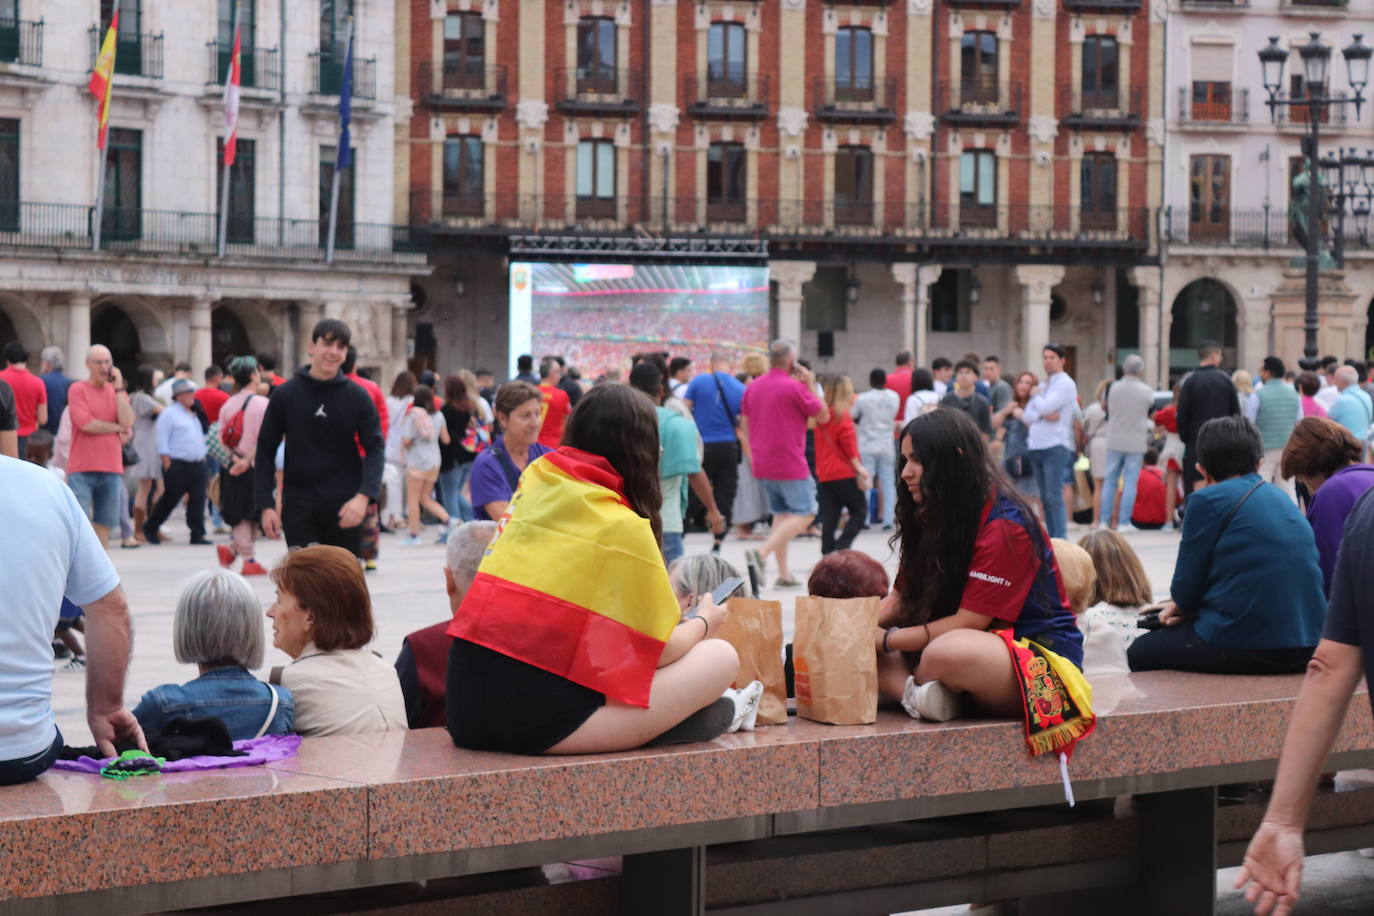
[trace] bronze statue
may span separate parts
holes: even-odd
[[[1310,175],[1307,165],[1308,160],[1304,158],[1304,168],[1293,177],[1290,189],[1289,214],[1290,231],[1300,247],[1306,250],[1309,230],[1310,184]],[[1328,218],[1330,207],[1330,195],[1318,173],[1317,180],[1319,197],[1318,202],[1319,224],[1312,230],[1318,233],[1318,256],[1320,269],[1334,269],[1336,265],[1329,252],[1321,249],[1321,222]],[[1302,266],[1306,258],[1293,258],[1293,266]]]

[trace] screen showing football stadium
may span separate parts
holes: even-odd
[[[728,351],[736,357],[766,348],[769,328],[768,267],[637,264],[512,263],[510,269],[510,373],[513,378],[518,355],[560,355],[590,381],[617,369],[627,378],[630,357],[638,352],[663,351],[691,358],[702,370],[712,350]]]

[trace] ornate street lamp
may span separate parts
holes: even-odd
[[[1330,108],[1353,104],[1358,119],[1374,50],[1363,41],[1363,34],[1355,34],[1352,42],[1342,51],[1353,96],[1335,98],[1327,85],[1332,46],[1321,41],[1319,32],[1309,32],[1309,40],[1297,48],[1303,66],[1304,90],[1300,98],[1281,98],[1284,70],[1289,54],[1276,37],[1269,37],[1269,44],[1258,52],[1270,115],[1275,118],[1280,107],[1296,107],[1305,112],[1308,134],[1303,139],[1303,152],[1307,159],[1308,194],[1305,239],[1306,246],[1306,295],[1304,325],[1304,358],[1299,362],[1303,369],[1313,372],[1318,366],[1318,301],[1320,258],[1320,220],[1324,188],[1334,189],[1337,214],[1333,252],[1339,265],[1343,260],[1343,228],[1346,203],[1350,202],[1357,227],[1368,224],[1370,178],[1374,174],[1354,149],[1320,159],[1320,124]]]

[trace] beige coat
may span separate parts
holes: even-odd
[[[375,732],[408,729],[403,696],[395,668],[370,651],[363,649],[322,652],[311,643],[307,645],[301,655],[283,670],[280,683],[291,691],[295,704],[295,732],[308,737]]]

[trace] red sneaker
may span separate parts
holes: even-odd
[[[216,549],[219,563],[223,567],[227,568],[232,565],[236,557],[234,552],[229,545],[217,544]]]
[[[249,560],[244,562],[241,571],[241,575],[246,576],[263,575],[267,575],[267,570],[254,560]]]

